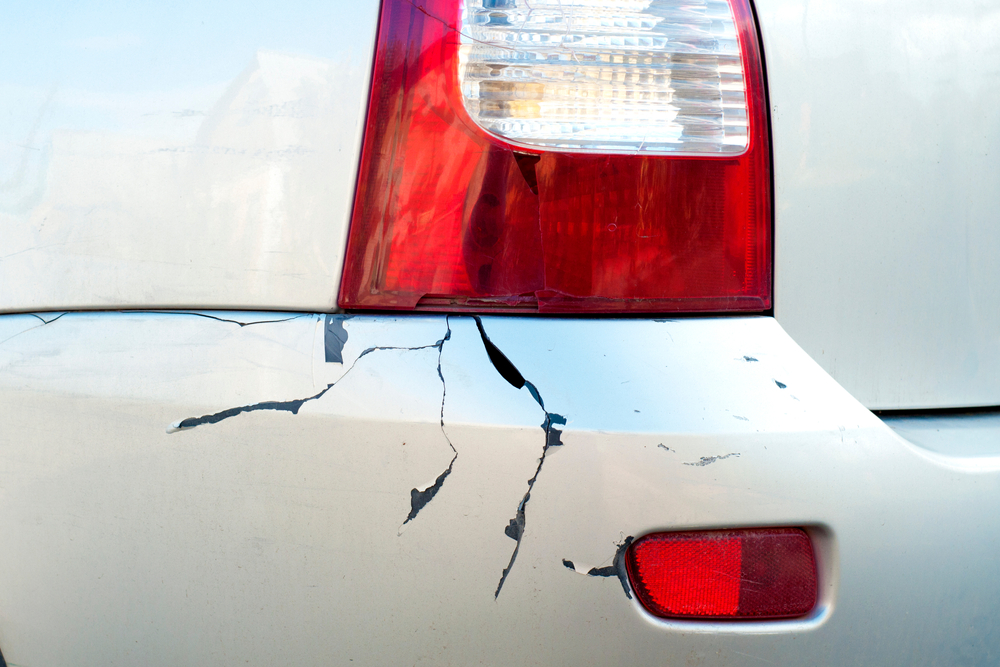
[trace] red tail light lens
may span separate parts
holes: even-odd
[[[726,619],[753,619],[794,617],[807,614],[815,607],[817,596],[817,579],[814,553],[810,539],[802,529],[772,528],[746,530],[661,533],[646,536],[633,543],[626,554],[626,564],[630,582],[643,606],[654,615],[666,618]]]
[[[756,34],[747,0],[731,0],[730,22],[738,39],[727,66],[711,69],[695,52],[713,39],[712,28],[720,22],[671,0],[653,0],[694,26],[692,34],[668,33],[681,44],[665,55],[644,45],[665,43],[617,33],[623,26],[656,24],[594,17],[599,35],[546,55],[530,54],[549,69],[521,68],[542,82],[491,81],[493,72],[502,78],[519,56],[518,45],[498,45],[495,66],[480,52],[474,80],[460,77],[460,50],[471,38],[459,30],[474,12],[457,0],[384,0],[360,174],[339,302],[346,309],[484,310],[490,308],[515,308],[551,312],[761,311],[770,307],[770,180],[763,79]],[[561,75],[556,63],[561,58],[595,63],[587,77],[608,77],[608,86],[591,83],[586,96],[607,94],[607,105],[573,101],[582,94],[563,78],[549,87],[568,101],[554,112],[572,130],[572,113],[587,113],[584,131],[606,112],[617,133],[605,143],[562,144],[531,123],[531,114],[545,114],[546,77]],[[641,96],[682,127],[674,145],[669,132],[660,132],[653,150],[644,141],[622,142],[621,133],[642,136],[642,111],[626,104]],[[516,12],[520,0],[482,0],[480,34],[490,36],[490,23],[505,27],[532,14]],[[483,128],[507,127],[497,114],[523,114],[514,120],[530,129],[514,144]],[[651,91],[615,88],[616,77],[652,83]],[[709,136],[719,125],[728,128],[715,156]],[[477,86],[477,121],[467,112],[470,85]],[[609,57],[601,43],[633,50]],[[619,62],[636,66],[623,75],[612,68]],[[530,144],[536,134],[552,145]],[[729,129],[738,124],[736,149]]]

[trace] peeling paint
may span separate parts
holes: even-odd
[[[343,363],[343,349],[348,339],[348,335],[343,322],[354,317],[350,315],[327,315],[324,330],[325,363]]]
[[[525,385],[533,398],[540,406],[545,411],[544,402],[536,388],[532,383],[526,381]]]
[[[305,398],[280,401],[266,401],[244,406],[239,406],[211,414],[198,417],[190,417],[171,424],[166,430],[170,433],[186,430],[206,424],[214,424],[229,418],[245,413],[257,411],[286,411],[296,415],[304,403],[319,399],[349,374],[360,360],[371,353],[383,350],[400,350],[413,351],[434,348],[440,349],[446,340],[450,339],[450,325],[445,337],[433,344],[414,347],[376,346],[365,349],[355,360],[345,373],[335,382],[329,384],[322,390],[316,394]],[[252,323],[231,322],[245,326]],[[440,351],[439,353],[438,373],[440,377]],[[198,313],[189,313],[193,315],[202,315]],[[205,315],[213,319],[221,319]]]
[[[447,330],[445,336],[434,345],[439,351],[438,357],[437,372],[442,384],[442,396],[439,419],[439,423],[442,434],[454,454],[447,469],[440,474],[432,485],[422,490],[417,488],[410,490],[411,509],[403,523],[404,525],[414,519],[417,515],[436,495],[443,485],[447,477],[451,474],[454,464],[458,457],[458,453],[446,432],[444,426],[444,411],[447,389],[442,370],[442,359],[444,343],[451,339],[450,316],[446,316],[446,324]]]
[[[515,515],[504,529],[504,534],[515,540],[516,544],[507,566],[503,570],[494,595],[497,599],[516,560],[523,535],[525,530],[526,518],[525,510],[535,483],[544,464],[548,451],[551,447],[562,446],[561,436],[562,432],[554,426],[567,424],[565,416],[549,412],[545,407],[543,398],[535,385],[524,378],[511,361],[491,342],[479,317],[474,317],[489,358],[500,375],[516,388],[526,387],[532,397],[544,411],[545,418],[541,426],[545,434],[543,449],[534,474],[528,481],[528,488],[517,508]]]
[[[518,389],[524,387],[526,382],[524,378],[514,365],[492,342],[486,333],[481,320],[479,316],[473,316],[490,360],[500,375],[513,386]],[[538,401],[537,392],[533,391],[532,394]]]
[[[628,536],[620,543],[614,555],[610,566],[585,568],[577,565],[572,561],[567,559],[562,559],[562,563],[566,568],[591,577],[617,577],[628,599],[632,599],[631,590],[628,580],[627,570],[625,564],[625,554],[628,548],[634,540],[634,536]]]
[[[296,415],[304,403],[320,398],[332,388],[337,383],[332,383],[315,395],[306,398],[283,401],[268,401],[250,405],[232,408],[208,415],[188,418],[171,424],[167,429],[167,433],[173,433],[206,424],[213,424],[244,413],[266,410],[286,411]]]
[[[433,499],[442,486],[446,478],[451,474],[455,460],[458,456],[456,451],[447,469],[437,477],[433,483],[423,489],[413,488],[410,493],[411,509],[406,518],[404,524],[409,522],[416,517],[419,512]]]
[[[743,355],[743,360],[747,362],[756,362],[759,360],[751,356],[749,356]]]
[[[525,512],[533,487],[544,464],[547,453],[550,448],[556,446],[562,446],[561,435],[562,431],[554,427],[554,424],[566,425],[566,418],[560,415],[546,411],[546,417],[541,426],[545,433],[545,444],[534,475],[528,481],[528,488],[517,509],[515,516],[504,530],[506,535],[516,540],[516,544],[507,567],[502,572],[495,594],[495,599],[499,596],[506,579],[512,569],[517,557],[521,541],[525,530],[526,518]],[[527,381],[525,385],[531,385]]]
[[[657,446],[657,447],[663,449],[668,452],[673,452],[675,451],[661,443],[660,442]]]
[[[173,423],[166,429],[169,434],[207,424],[213,424],[241,414],[257,411],[286,411],[296,415],[306,402],[319,399],[348,375],[362,358],[374,352],[386,350],[398,350],[413,351],[437,348],[438,352],[437,372],[442,384],[442,396],[439,419],[440,428],[453,455],[448,467],[436,479],[432,484],[422,489],[416,487],[410,491],[411,509],[403,523],[409,523],[439,492],[445,480],[452,472],[458,453],[444,429],[444,408],[446,397],[446,385],[442,370],[442,356],[444,343],[451,338],[450,318],[446,317],[446,334],[433,344],[411,347],[385,346],[373,346],[362,351],[343,375],[335,382],[329,384],[317,394],[305,398],[282,401],[266,401],[249,405],[236,407],[200,417],[192,417]],[[347,340],[347,334],[342,322],[353,317],[349,315],[327,315],[325,330],[325,358],[327,362],[342,362],[343,347]],[[263,322],[242,323],[197,313],[186,313],[234,323],[244,326]],[[284,320],[274,320],[270,322],[286,321],[295,317]]]
[[[728,453],[730,454],[716,456],[702,457],[698,462],[685,462],[684,465],[691,466],[697,466],[701,467],[709,465],[717,461],[727,459],[731,457],[739,457],[741,453]]]
[[[777,380],[773,380],[779,389],[784,389],[788,386],[786,384],[781,382]]]

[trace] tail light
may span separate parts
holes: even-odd
[[[817,596],[817,579],[815,559],[811,541],[803,530],[794,528],[765,528],[727,531],[700,531],[652,534],[635,541],[626,552],[626,567],[630,582],[642,605],[654,615],[669,618],[718,619],[754,619],[791,617],[805,615],[815,607]]]
[[[381,309],[477,310],[511,308],[549,312],[758,311],[770,308],[770,180],[763,79],[755,28],[747,0],[384,0],[361,166],[339,302],[342,308]]]

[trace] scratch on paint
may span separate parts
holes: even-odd
[[[691,466],[697,466],[701,467],[706,466],[721,460],[727,459],[731,457],[739,457],[740,453],[729,453],[729,454],[717,456],[701,457],[699,461],[695,462],[685,462],[684,465]]]

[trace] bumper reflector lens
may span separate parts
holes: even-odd
[[[805,615],[815,607],[817,596],[817,573],[812,543],[804,531],[796,528],[767,528],[724,531],[701,531],[650,534],[634,542],[626,554],[626,564],[630,582],[639,600],[650,613],[665,618],[712,619],[746,619],[785,618]]]

